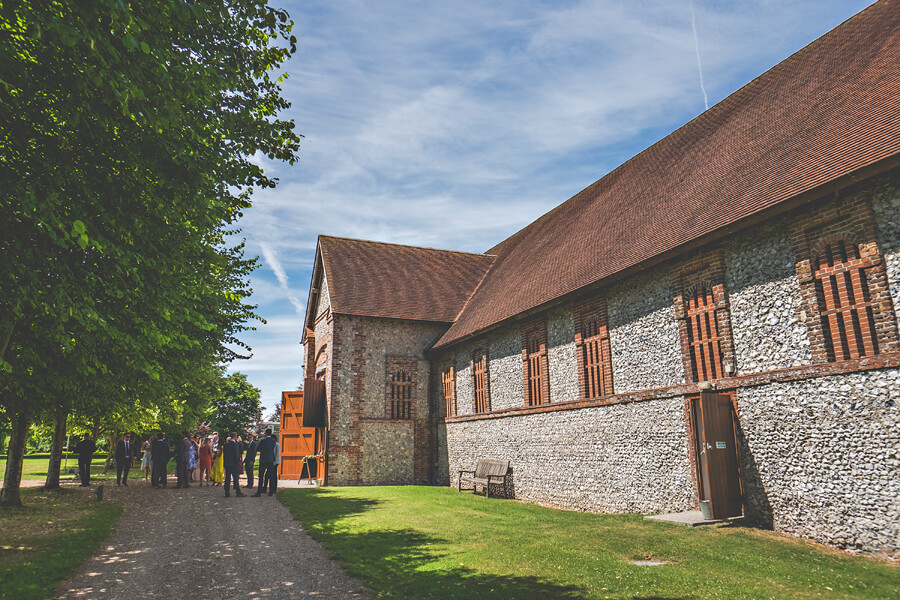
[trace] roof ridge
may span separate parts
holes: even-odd
[[[457,254],[480,257],[495,257],[494,255],[483,253],[471,252],[432,247],[381,241],[357,238],[319,234],[319,240],[323,238],[342,241],[360,242],[370,244],[415,249],[446,253]]]

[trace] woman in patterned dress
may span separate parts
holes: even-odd
[[[200,481],[200,486],[207,485],[208,487],[211,474],[212,464],[213,462],[212,457],[211,440],[205,437],[199,451],[199,467],[201,472]]]

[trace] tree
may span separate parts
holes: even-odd
[[[93,408],[112,408],[139,399],[162,413],[181,414],[185,389],[196,371],[240,356],[230,348],[242,347],[236,336],[254,316],[245,279],[256,262],[244,258],[242,246],[225,243],[254,189],[276,185],[250,158],[256,153],[293,163],[300,142],[291,122],[277,117],[288,105],[272,72],[297,49],[286,12],[269,7],[264,0],[132,3],[104,0],[83,3],[27,0],[0,4],[0,228],[0,411],[12,427],[1,505],[18,504],[21,463],[30,423],[47,413],[65,411],[55,399],[73,391]]]
[[[212,402],[212,414],[211,418],[212,428],[219,431],[223,437],[232,432],[244,433],[255,426],[261,419],[260,390],[249,383],[245,374],[236,372],[222,378],[219,395]]]

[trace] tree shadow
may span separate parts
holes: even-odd
[[[323,543],[330,553],[341,561],[342,567],[377,593],[386,597],[434,599],[467,598],[473,597],[501,600],[512,599],[578,599],[588,597],[591,592],[579,586],[561,584],[535,577],[485,573],[461,563],[448,568],[447,540],[410,529],[350,532],[338,522],[343,518],[373,509],[383,503],[373,500],[339,498],[320,490],[302,490],[302,498],[296,499],[284,494],[281,498],[311,535]]]

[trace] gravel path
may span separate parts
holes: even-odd
[[[309,536],[275,497],[250,498],[250,490],[244,489],[246,496],[225,498],[222,487],[174,489],[171,476],[168,489],[153,489],[141,480],[134,481],[127,487],[105,486],[105,499],[123,502],[125,510],[109,538],[93,556],[61,584],[59,598],[217,598],[246,597],[254,599],[313,598],[330,599],[368,599],[372,596],[328,558],[323,548]],[[284,482],[294,488],[297,482]]]

